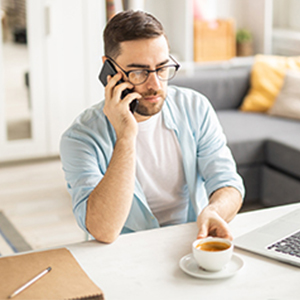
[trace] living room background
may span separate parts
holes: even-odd
[[[101,66],[102,44],[102,30],[106,21],[106,1],[91,0],[87,1],[79,0],[42,0],[38,1],[30,0],[22,1],[26,3],[29,69],[20,76],[29,79],[30,85],[28,94],[30,98],[28,112],[31,124],[29,138],[10,140],[8,136],[8,116],[4,85],[5,71],[3,57],[3,44],[2,42],[0,64],[3,71],[0,76],[0,162],[40,157],[57,156],[60,135],[78,113],[88,106],[99,101],[103,96],[103,89],[96,77]],[[209,14],[219,19],[234,19],[235,29],[246,28],[252,33],[253,37],[254,54],[260,53],[265,54],[298,55],[300,23],[297,13],[300,9],[298,0],[200,0],[202,8],[208,5]],[[138,6],[152,13],[160,19],[165,26],[172,48],[172,53],[179,59],[183,66],[182,71],[190,74],[203,64],[194,63],[194,49],[193,22],[195,13],[193,0],[140,0],[127,2]],[[235,59],[225,63],[244,64],[248,61],[244,59]],[[2,16],[2,27],[5,26],[5,16]],[[6,32],[2,31],[3,39]],[[2,5],[7,1],[2,0]],[[24,79],[24,90],[26,83]]]

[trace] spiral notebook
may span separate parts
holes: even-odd
[[[19,299],[89,299],[100,300],[104,299],[103,293],[99,287],[95,285],[82,269],[73,256],[66,248],[61,248],[52,250],[33,252],[5,257],[0,258],[0,299],[6,299],[16,290],[46,268],[51,267],[51,271],[23,291],[14,298]]]

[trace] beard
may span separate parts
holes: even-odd
[[[140,100],[139,98],[139,103],[135,112],[143,116],[152,116],[156,114],[161,111],[164,101],[166,97],[166,93],[162,90],[158,90],[156,91],[152,89],[144,93],[141,93],[142,98]],[[151,97],[152,96],[160,96],[160,101],[155,103],[152,103],[144,99],[147,97]]]

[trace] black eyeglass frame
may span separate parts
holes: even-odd
[[[149,76],[149,74],[155,72],[158,79],[162,81],[168,81],[175,77],[176,73],[179,69],[180,68],[180,64],[169,54],[169,56],[171,59],[175,64],[173,64],[165,65],[154,70],[144,69],[134,69],[129,71],[125,71],[122,67],[121,68],[117,62],[109,56],[105,56],[120,69],[121,69],[128,79],[129,82],[135,86],[140,85],[146,82]],[[140,83],[136,84],[132,83],[129,79],[129,74],[136,71],[142,71],[140,70],[148,72],[146,77],[145,80]],[[173,76],[167,79],[161,79],[157,74],[158,71],[167,67],[175,67],[175,71]]]

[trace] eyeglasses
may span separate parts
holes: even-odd
[[[116,66],[122,70],[127,77],[129,82],[134,85],[139,85],[145,83],[148,78],[150,73],[151,73],[155,72],[159,80],[163,81],[167,81],[173,78],[180,67],[180,65],[170,54],[169,56],[174,63],[175,64],[166,65],[158,68],[154,70],[144,69],[138,69],[127,71],[126,71],[117,64],[111,57],[107,56],[108,59],[113,62]]]

